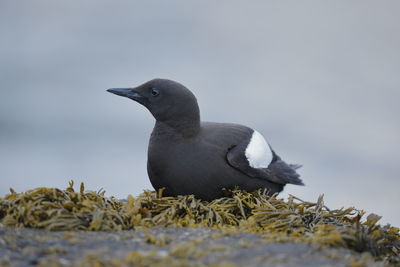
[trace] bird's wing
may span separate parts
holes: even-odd
[[[231,147],[228,151],[226,157],[229,164],[243,173],[249,176],[249,177],[263,179],[279,184],[287,184],[289,183],[299,185],[304,185],[300,178],[300,175],[295,171],[302,166],[296,165],[288,164],[281,160],[279,156],[273,151],[263,137],[257,132],[255,131],[250,139],[247,138],[238,144]]]

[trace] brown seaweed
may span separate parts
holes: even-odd
[[[155,227],[210,227],[222,230],[225,234],[242,232],[259,234],[271,242],[305,242],[328,246],[347,248],[359,252],[370,252],[376,259],[400,262],[400,229],[389,225],[382,226],[377,223],[381,217],[372,213],[364,219],[364,211],[353,208],[330,209],[324,205],[322,194],[315,203],[302,200],[294,196],[289,196],[288,200],[279,199],[276,195],[269,196],[265,190],[259,190],[251,193],[239,190],[231,190],[228,196],[208,202],[197,199],[192,195],[173,197],[162,196],[162,189],[158,192],[146,191],[137,197],[128,196],[127,201],[121,201],[114,198],[105,196],[105,191],[86,191],[82,182],[79,191],[74,191],[72,180],[65,190],[53,188],[39,188],[18,193],[11,189],[9,194],[0,199],[0,225],[8,227],[23,227],[56,230],[114,231]],[[169,240],[156,240],[150,234],[146,239],[151,243],[167,244]]]

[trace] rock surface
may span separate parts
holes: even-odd
[[[0,266],[144,266],[285,266],[383,266],[383,263],[375,262],[370,254],[366,253],[360,254],[346,249],[322,247],[301,243],[269,243],[259,236],[251,234],[237,234],[204,228],[155,228],[139,230],[110,232],[62,231],[54,232],[43,230],[19,228],[0,228]]]

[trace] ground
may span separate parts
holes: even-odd
[[[146,191],[137,197],[129,196],[124,201],[105,196],[104,191],[87,191],[82,183],[77,192],[72,181],[65,190],[54,188],[38,188],[19,193],[11,189],[9,194],[0,199],[0,266],[189,266],[354,266],[400,266],[400,228],[377,223],[381,217],[375,214],[366,215],[364,211],[352,207],[336,209],[331,209],[324,205],[322,194],[315,202],[304,201],[294,196],[282,199],[263,190],[248,193],[237,189],[227,192],[226,197],[207,202],[196,198],[192,195],[172,197],[164,196],[162,190],[156,192]]]
[[[254,234],[229,234],[207,228],[183,228],[155,228],[140,230],[110,232],[64,231],[53,232],[44,230],[30,229],[18,229],[4,228],[0,229],[0,266],[99,266],[103,265],[120,266],[166,266],[275,266],[384,266],[376,261],[367,253],[362,254],[339,248],[330,248],[301,243],[270,243]]]

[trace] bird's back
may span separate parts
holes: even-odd
[[[201,124],[201,129],[199,134],[199,138],[204,142],[218,146],[218,147],[228,149],[237,144],[243,140],[250,137],[253,131],[253,130],[245,126],[239,124],[227,123],[203,122]]]

